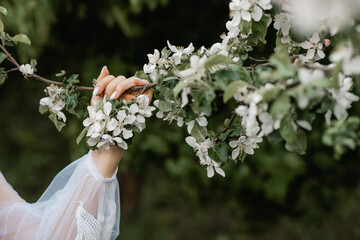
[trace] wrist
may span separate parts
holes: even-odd
[[[92,151],[92,156],[97,167],[102,174],[103,176],[107,178],[112,176],[115,172],[118,165],[124,153],[124,149],[121,148],[116,146],[112,146],[109,150],[105,150],[107,149],[101,147],[97,150]]]

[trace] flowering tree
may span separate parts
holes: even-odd
[[[45,90],[47,97],[40,100],[40,113],[47,112],[59,131],[65,126],[66,118],[64,111],[83,119],[84,129],[79,136],[78,142],[84,137],[89,148],[94,149],[101,146],[108,147],[115,144],[126,149],[134,133],[139,133],[146,127],[145,118],[150,117],[156,108],[156,116],[171,123],[175,121],[178,127],[186,127],[189,135],[185,140],[194,150],[202,165],[206,166],[208,178],[216,173],[225,176],[221,166],[229,161],[244,161],[247,155],[252,155],[265,136],[272,143],[284,141],[286,150],[304,154],[307,146],[306,131],[312,131],[312,122],[318,118],[324,121],[326,128],[322,138],[324,144],[334,147],[335,156],[338,158],[349,149],[353,149],[360,144],[360,117],[347,115],[352,103],[358,101],[359,97],[352,93],[353,79],[358,79],[360,71],[360,49],[357,44],[360,40],[360,30],[359,17],[355,15],[360,9],[360,5],[357,1],[318,0],[319,7],[314,8],[313,1],[278,0],[271,2],[267,0],[232,0],[229,5],[230,11],[230,19],[226,24],[227,32],[221,35],[221,41],[212,45],[209,49],[202,47],[196,51],[191,42],[186,48],[173,46],[170,42],[160,51],[155,49],[153,54],[148,54],[149,61],[135,76],[151,81],[147,86],[131,88],[127,91],[145,90],[154,87],[154,108],[144,94],[129,103],[106,98],[95,106],[88,106],[89,100],[81,95],[81,91],[93,91],[91,87],[79,86],[78,74],[66,78],[64,72],[56,74],[63,81],[52,81],[36,74],[36,61],[21,65],[8,53],[7,48],[20,43],[30,44],[30,40],[23,34],[11,36],[4,31],[4,26],[0,21],[1,46],[0,61],[8,60],[16,67],[9,69],[0,68],[0,83],[2,84],[10,72],[19,71],[27,78],[33,78],[50,84]],[[208,122],[216,115],[217,109],[225,107],[230,109],[228,118],[215,129],[208,129]],[[250,53],[259,45],[276,45],[271,55],[257,58]],[[268,27],[277,30],[277,37],[275,43],[267,43]],[[0,7],[0,12],[6,15],[7,9]],[[333,11],[334,6],[342,11]]]

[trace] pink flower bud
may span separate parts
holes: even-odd
[[[331,43],[332,42],[328,39],[324,39],[324,43],[325,47],[329,47]]]

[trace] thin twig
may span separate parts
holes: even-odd
[[[11,69],[1,72],[3,73],[1,74],[7,74],[14,71],[18,71],[20,69],[16,67]]]
[[[217,142],[219,138],[220,134],[225,133],[231,126],[231,125],[234,120],[236,116],[236,114],[234,110],[233,112],[232,110],[230,119],[228,123],[221,133],[215,138],[215,142]]]
[[[250,56],[249,55],[248,60],[258,63],[264,63],[268,62],[268,59],[264,58],[264,57],[261,59],[257,59]]]
[[[256,63],[252,66],[250,66],[244,67],[249,71],[253,71],[256,67],[263,66],[263,67],[266,66],[270,67],[273,66],[269,61],[268,59],[264,58],[260,59],[256,59],[252,57],[249,56],[248,58],[251,62],[252,61]],[[321,65],[313,65],[306,63],[302,65],[302,66],[309,69],[320,70],[324,71],[326,73],[330,73],[333,69],[333,68]],[[299,55],[294,55],[290,57],[292,61],[294,61],[299,58]]]

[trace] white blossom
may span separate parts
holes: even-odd
[[[243,152],[248,153],[246,154],[253,155],[254,153],[254,149],[259,148],[258,143],[262,142],[262,138],[256,135],[259,132],[260,128],[258,127],[252,132],[251,136],[240,136],[238,140],[230,141],[229,143],[230,147],[235,148],[232,152],[232,159],[235,161],[238,157],[242,155]]]
[[[202,126],[204,127],[208,125],[208,121],[207,120],[205,116],[204,118],[204,113],[201,113],[199,117],[194,120],[191,121],[186,123],[187,127],[187,130],[190,135],[191,133],[191,132],[194,126],[195,122],[196,122],[200,125],[198,126]]]
[[[279,118],[275,120],[273,118],[268,112],[262,112],[258,117],[260,121],[262,124],[261,128],[261,132],[259,134],[261,137],[265,135],[267,135],[280,128],[280,125],[281,119]]]
[[[156,107],[150,106],[150,101],[148,96],[146,95],[141,95],[136,98],[136,103],[138,106],[138,111],[139,115],[143,116],[144,117],[150,117],[152,115],[152,111],[154,111]]]
[[[272,8],[272,6],[270,2],[270,0],[234,0],[229,4],[230,10],[232,15],[239,13],[242,19],[249,22],[250,22],[252,18],[254,21],[260,21],[263,15],[263,10],[268,10]]]
[[[181,108],[185,107],[188,103],[189,99],[188,101],[188,94],[192,93],[191,92],[191,88],[190,87],[186,87],[182,89],[182,92],[181,97],[182,101]]]
[[[199,79],[205,75],[205,62],[207,61],[207,57],[205,54],[204,56],[200,58],[200,57],[196,55],[192,55],[190,58],[190,68],[184,70],[179,73],[179,76],[182,78],[191,77],[193,74],[195,79]]]
[[[133,138],[133,132],[130,126],[136,126],[141,132],[145,127],[145,117],[151,117],[151,112],[156,108],[149,105],[149,98],[145,95],[140,95],[131,106],[122,106],[115,114],[112,110],[113,108],[112,103],[104,99],[102,107],[97,110],[98,106],[88,106],[88,110],[89,116],[82,122],[86,130],[87,142],[89,146],[104,147],[108,149],[111,146],[116,145],[124,149],[127,149],[127,143],[123,140]]]
[[[188,47],[184,49],[184,48],[173,46],[175,45],[171,45],[169,41],[167,41],[167,44],[169,48],[173,53],[172,57],[173,57],[175,64],[177,65],[181,63],[181,60],[182,54],[190,55],[194,50],[194,47],[192,43],[190,43]]]
[[[109,131],[113,131],[113,135],[116,136],[120,135],[122,133],[124,139],[128,139],[132,137],[133,135],[132,130],[126,129],[126,127],[124,126],[132,124],[135,122],[136,118],[134,115],[127,115],[125,111],[126,110],[122,110],[117,113],[117,117],[110,120],[107,125],[107,128]]]
[[[34,73],[34,68],[33,70],[30,64],[23,64],[19,67],[19,71],[22,72],[23,75],[30,75]]]
[[[164,114],[164,112],[160,111],[160,108],[156,114],[156,117],[164,120],[165,121],[169,121],[171,123],[174,119],[177,123],[178,127],[182,127],[184,123],[183,118],[179,116],[178,116],[171,111]],[[154,103],[154,104],[158,109],[159,107],[159,100],[155,100]],[[166,114],[166,117],[163,116]],[[171,101],[172,103],[174,102],[172,101]]]
[[[347,111],[351,106],[352,102],[358,101],[359,97],[349,91],[351,90],[353,83],[352,78],[350,77],[345,77],[343,74],[339,73],[338,81],[339,85],[339,89],[330,89],[330,93],[331,93],[333,99],[335,99],[336,103],[334,109],[333,108],[333,113],[338,120],[340,120],[345,119],[348,115]]]
[[[278,13],[280,14],[276,14],[274,18],[274,28],[278,30],[281,30],[282,36],[281,41],[283,42],[281,43],[286,43],[290,42],[289,31],[290,31],[292,18],[290,14],[286,13]]]
[[[316,61],[324,58],[325,56],[325,54],[323,50],[323,45],[320,41],[320,37],[318,33],[316,31],[312,36],[308,42],[307,40],[299,44],[302,48],[307,50],[307,52],[306,56],[302,55],[300,55],[300,59],[306,62]]]
[[[342,60],[343,61],[342,66],[342,68],[345,74],[348,75],[352,73],[355,74],[360,74],[360,57],[358,56],[353,57],[354,53],[354,50],[351,42],[350,41],[339,44],[336,48],[335,51],[332,52],[329,58],[332,62],[336,63]]]
[[[305,86],[308,86],[312,84],[316,81],[325,77],[323,71],[319,70],[309,70],[304,68],[300,68],[298,72],[300,82]],[[304,92],[303,92],[301,93],[300,93],[297,99],[297,101],[299,108],[304,109],[307,107],[310,101],[310,99],[308,95]],[[320,97],[323,93],[319,88],[318,91]]]
[[[185,139],[189,146],[193,147],[193,148],[200,160],[200,164],[208,167],[206,168],[207,172],[207,176],[210,178],[214,176],[214,170],[220,175],[224,177],[225,177],[225,172],[220,168],[220,164],[215,161],[209,157],[208,153],[208,149],[213,147],[214,145],[213,141],[212,140],[208,138],[203,141],[198,143],[194,137],[190,136],[189,136]]]
[[[51,85],[47,87],[44,91],[47,93],[48,97],[42,98],[40,101],[40,105],[49,107],[48,108],[50,113],[55,113],[58,119],[64,121],[62,122],[66,122],[66,118],[65,114],[61,111],[65,106],[65,101],[61,98],[61,94],[65,92],[65,89],[61,88],[56,85],[52,84]]]
[[[150,74],[151,79],[155,81],[157,78],[157,74],[156,67],[158,62],[160,58],[160,53],[156,48],[154,51],[154,54],[147,54],[149,60],[149,64],[144,64],[143,69],[145,74]]]

